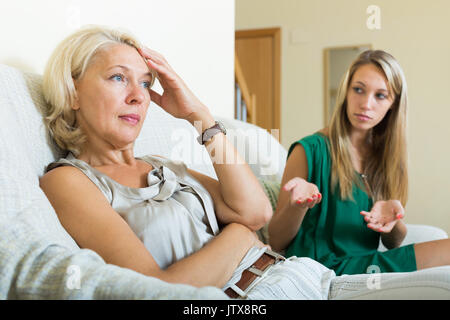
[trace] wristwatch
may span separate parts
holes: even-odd
[[[226,130],[222,123],[218,121],[215,121],[215,125],[205,130],[204,131],[199,137],[198,135],[197,141],[202,145],[203,145],[208,141],[215,135],[220,132],[222,132],[225,136],[226,134]]]

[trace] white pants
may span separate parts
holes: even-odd
[[[246,299],[253,300],[265,300],[269,299],[276,300],[294,299],[299,300],[348,299],[450,299],[450,266],[436,267],[413,272],[366,274],[336,276],[334,271],[309,258],[291,257],[272,266],[252,283],[246,291]]]
[[[269,267],[266,272],[252,283],[246,291],[247,295],[247,299],[254,300],[259,299],[263,300],[272,299],[282,300],[289,299],[317,300],[328,299],[331,282],[336,276],[334,271],[311,259],[304,257],[300,258],[296,257],[291,257],[287,259]]]

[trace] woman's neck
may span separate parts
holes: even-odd
[[[93,167],[96,167],[112,165],[128,165],[133,166],[137,163],[134,155],[133,145],[122,149],[114,149],[102,147],[98,147],[90,145],[85,145],[82,149],[81,153],[77,158],[86,162]]]
[[[350,134],[349,139],[351,143],[353,148],[357,150],[360,153],[365,153],[368,151],[370,143],[370,132],[368,131],[359,131],[353,130]]]
[[[354,168],[360,173],[364,173],[368,155],[370,148],[370,135],[369,131],[353,131],[350,135],[349,139],[350,143],[349,150],[351,155]]]

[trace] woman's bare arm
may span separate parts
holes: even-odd
[[[217,219],[221,224],[238,223],[246,226],[253,231],[259,230],[268,220],[268,218],[264,219],[265,212],[258,212],[256,207],[251,210],[241,206],[241,208],[238,207],[239,212],[231,208],[225,201],[222,194],[220,184],[217,180],[193,170],[188,169],[189,174],[199,181],[212,197],[214,204],[214,209]],[[242,190],[258,192],[260,190],[252,190],[252,186],[246,186],[244,185],[239,188],[243,194],[245,192]],[[242,200],[243,203],[248,201]],[[262,210],[267,210],[263,208]],[[249,212],[245,211],[249,210]]]
[[[153,257],[144,245],[137,237],[129,226],[111,206],[98,188],[80,171],[73,167],[59,167],[45,174],[40,181],[40,185],[57,213],[62,224],[80,247],[91,249],[96,252],[108,263],[131,269],[146,275],[155,277],[168,282],[189,284],[196,286],[204,286],[209,285],[221,287],[228,281],[233,272],[248,250],[259,242],[251,230],[240,224],[233,223],[225,227],[220,234],[200,250],[190,256],[175,263],[164,270],[159,267]]]
[[[251,221],[250,225],[252,229],[261,227],[269,221],[272,216],[272,209],[269,201],[253,172],[224,134],[220,132],[212,137],[212,139],[206,142],[205,146],[211,158],[218,180],[220,197],[227,206],[246,221]],[[196,97],[172,68],[161,54],[148,48],[142,48],[138,51],[146,60],[149,68],[157,72],[159,81],[164,90],[161,95],[150,88],[151,100],[175,117],[186,120],[193,125],[200,136],[207,129],[215,125],[215,121],[209,109]]]
[[[304,149],[302,145],[298,144],[293,150],[287,161],[283,175],[276,210],[272,219],[269,224],[269,239],[271,247],[276,251],[280,251],[286,248],[296,235],[300,227],[304,217],[308,209],[313,207],[318,202],[320,202],[321,198],[312,198],[313,195],[318,194],[318,190],[316,186],[306,181],[308,173],[307,161]],[[287,191],[288,184],[298,184],[294,187],[289,186]],[[299,200],[303,200],[303,203],[298,203]]]

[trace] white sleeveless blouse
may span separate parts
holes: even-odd
[[[70,165],[80,169],[103,193],[113,208],[128,224],[152,255],[159,266],[163,269],[199,250],[215,236],[219,233],[218,222],[214,210],[213,201],[210,195],[202,185],[188,173],[186,165],[182,162],[149,155],[138,158],[152,165],[154,169],[148,173],[148,187],[142,188],[132,188],[120,184],[94,168],[84,161],[77,159],[70,153],[67,157],[52,163],[48,166],[47,171],[59,166]],[[235,271],[232,277],[223,288],[224,291],[239,280],[243,271],[250,266],[265,252],[267,248],[252,247],[247,253]]]

